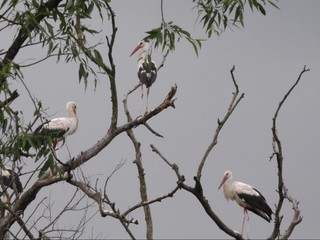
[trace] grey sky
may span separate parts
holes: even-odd
[[[203,173],[202,182],[205,194],[213,209],[227,225],[241,232],[242,210],[235,202],[226,202],[222,190],[216,190],[226,168],[233,171],[234,179],[253,185],[263,193],[272,209],[277,201],[276,162],[268,160],[272,152],[271,137],[271,120],[279,102],[297,78],[304,65],[311,69],[290,96],[279,115],[278,128],[284,151],[284,178],[291,195],[299,200],[304,221],[296,228],[292,238],[320,238],[320,231],[316,227],[320,210],[317,203],[320,196],[318,184],[319,156],[318,152],[320,131],[318,125],[320,118],[319,70],[320,56],[319,1],[279,1],[280,11],[269,6],[266,17],[256,13],[246,12],[244,29],[230,30],[205,42],[198,58],[189,44],[183,40],[177,45],[176,51],[169,56],[150,92],[149,105],[150,110],[161,102],[174,83],[178,86],[176,109],[167,109],[148,123],[165,138],[157,138],[141,126],[134,130],[142,146],[149,195],[150,199],[169,192],[177,184],[174,172],[150,150],[149,144],[153,144],[171,161],[178,165],[188,184],[193,185],[193,178],[204,152],[211,140],[217,123],[217,118],[221,118],[226,111],[234,90],[229,71],[235,65],[235,76],[241,91],[246,95],[221,132],[218,144],[210,155]],[[110,98],[108,81],[102,75],[95,91],[91,82],[85,92],[83,84],[78,83],[78,70],[74,65],[56,64],[54,59],[36,66],[25,70],[24,77],[33,95],[37,96],[55,117],[65,115],[65,103],[71,99],[77,103],[80,122],[78,132],[67,140],[71,155],[76,155],[95,144],[104,134],[110,122]],[[144,37],[146,31],[159,26],[161,21],[159,1],[115,1],[111,4],[116,12],[118,32],[114,55],[117,72],[120,124],[126,123],[121,100],[126,92],[137,84],[136,67],[137,57],[128,57],[138,41]],[[228,237],[208,217],[196,199],[185,191],[179,191],[174,198],[152,205],[155,238],[224,238]],[[126,164],[111,180],[109,188],[110,197],[117,203],[117,207],[123,210],[139,202],[138,181],[134,159],[134,150],[127,136],[123,133],[106,149],[94,159],[80,168],[95,184],[95,179],[99,178],[100,187],[119,161],[126,160]],[[190,1],[164,1],[165,20],[173,21],[192,33],[193,37],[206,37],[195,22],[196,14]],[[89,235],[92,225],[94,233],[111,238],[128,238],[127,234],[118,221],[110,218],[101,218],[97,215],[87,229]],[[249,232],[251,238],[267,238],[274,227],[250,212]],[[67,183],[57,185],[51,193],[52,200],[61,208],[66,201],[65,196],[73,193]],[[129,97],[129,105],[134,117],[138,116],[143,109],[139,90]],[[131,228],[138,238],[145,238],[144,218],[141,209],[131,215],[141,223]],[[26,122],[32,117],[27,96],[16,102],[26,110]],[[32,57],[39,57],[38,52],[23,50],[17,61]],[[292,219],[291,205],[287,204],[284,213],[283,227]],[[107,22],[100,36],[103,42],[105,35],[111,33]],[[61,159],[68,159],[68,153],[63,149],[58,152]],[[154,58],[158,63],[161,59],[161,53],[154,51]],[[99,46],[101,52],[107,54],[104,46]],[[20,83],[13,83],[25,93]],[[49,192],[42,192],[38,197],[45,197]],[[66,219],[66,226],[74,221]],[[35,163],[29,162],[27,167],[32,167]]]

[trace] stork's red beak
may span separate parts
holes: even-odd
[[[130,57],[141,48],[140,45],[140,43],[133,51],[130,55]]]
[[[218,188],[218,191],[220,189],[228,178],[225,176],[224,176]]]

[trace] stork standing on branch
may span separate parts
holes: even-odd
[[[70,101],[66,104],[66,108],[68,115],[68,117],[55,118],[41,125],[36,129],[35,133],[39,133],[40,135],[47,136],[51,136],[53,140],[53,150],[58,150],[56,148],[57,144],[61,141],[63,141],[61,147],[64,145],[66,137],[76,132],[76,131],[78,127],[78,119],[76,109],[76,103],[71,101]]]
[[[249,220],[249,216],[247,210],[251,211],[264,219],[270,223],[272,213],[273,213],[262,194],[256,189],[249,185],[238,181],[232,181],[232,172],[228,169],[224,174],[223,178],[220,184],[218,190],[223,186],[224,195],[227,200],[235,200],[238,204],[240,206],[244,208],[244,215],[241,234],[243,235],[244,224],[246,219]]]
[[[23,191],[23,187],[18,175],[15,173],[13,178],[13,173],[11,169],[7,169],[3,166],[0,166],[0,180],[4,185],[5,186],[10,188],[14,190],[14,183],[16,188],[16,189],[18,193],[21,193]]]
[[[138,56],[138,73],[137,73],[139,80],[141,84],[142,93],[141,98],[143,98],[143,85],[145,85],[147,89],[147,106],[146,110],[148,110],[148,99],[150,88],[155,81],[156,81],[157,75],[157,69],[156,64],[155,62],[151,60],[151,58],[149,54],[147,54],[149,50],[149,45],[147,41],[143,40],[141,41],[140,41],[136,47],[130,55],[130,57],[139,50],[141,50],[141,51]]]

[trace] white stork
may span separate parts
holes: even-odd
[[[66,105],[66,109],[68,113],[68,117],[55,118],[46,123],[42,124],[44,125],[39,126],[35,132],[39,132],[40,135],[44,135],[51,136],[53,139],[53,144],[54,150],[56,150],[56,146],[58,142],[63,141],[63,143],[61,147],[64,145],[66,137],[76,132],[76,131],[78,127],[78,119],[76,111],[76,106],[75,102],[69,101]]]
[[[148,57],[147,53],[149,49],[149,45],[147,41],[143,40],[141,41],[140,41],[136,47],[130,55],[131,56],[139,50],[141,49],[141,51],[139,55],[138,56],[138,73],[137,73],[139,80],[141,84],[142,92],[141,98],[143,98],[143,84],[146,86],[147,90],[147,102],[151,85],[156,81],[157,75],[157,69],[156,64],[154,61],[150,61],[149,57]]]
[[[13,183],[15,183],[16,189],[18,193],[21,193],[23,189],[22,184],[20,181],[19,177],[16,173],[14,178],[13,180],[12,171],[11,169],[7,169],[4,167],[0,167],[0,179],[5,186],[8,187],[9,187],[14,190]]]
[[[242,236],[244,227],[245,219],[249,219],[247,210],[251,211],[264,219],[270,223],[272,213],[273,213],[262,194],[256,189],[249,185],[238,181],[232,181],[232,172],[228,169],[224,174],[223,178],[220,185],[218,189],[220,189],[223,185],[224,195],[227,200],[235,200],[238,204],[240,206],[244,208],[244,215],[242,227]]]

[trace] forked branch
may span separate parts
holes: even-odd
[[[152,145],[151,146],[152,150],[159,155],[162,160],[169,166],[171,167],[176,174],[178,180],[177,183],[177,188],[186,190],[187,191],[193,194],[199,201],[203,207],[203,208],[210,218],[216,223],[218,227],[229,235],[235,238],[235,239],[239,239],[241,240],[243,239],[240,233],[237,232],[233,230],[223,223],[223,222],[214,212],[205,196],[204,196],[202,187],[200,182],[195,175],[194,179],[196,183],[195,182],[195,187],[193,187],[189,186],[184,183],[185,179],[184,175],[180,174],[179,168],[177,164],[172,163],[160,153],[160,151]]]
[[[275,212],[275,222],[274,229],[269,239],[274,239],[281,236],[280,230],[280,226],[282,221],[281,211],[283,203],[286,198],[291,203],[293,208],[294,214],[293,218],[288,228],[284,234],[283,234],[282,238],[285,239],[289,238],[293,230],[302,220],[298,206],[298,201],[290,196],[287,188],[285,185],[283,177],[283,162],[284,158],[283,157],[282,146],[281,141],[278,134],[277,125],[277,121],[278,115],[283,105],[289,96],[300,81],[304,73],[310,71],[310,69],[306,69],[306,65],[300,73],[296,81],[284,96],[282,100],[280,101],[272,120],[272,136],[273,138],[272,143],[273,149],[273,153],[271,157],[276,156],[278,173],[278,188],[277,190],[279,197]]]

